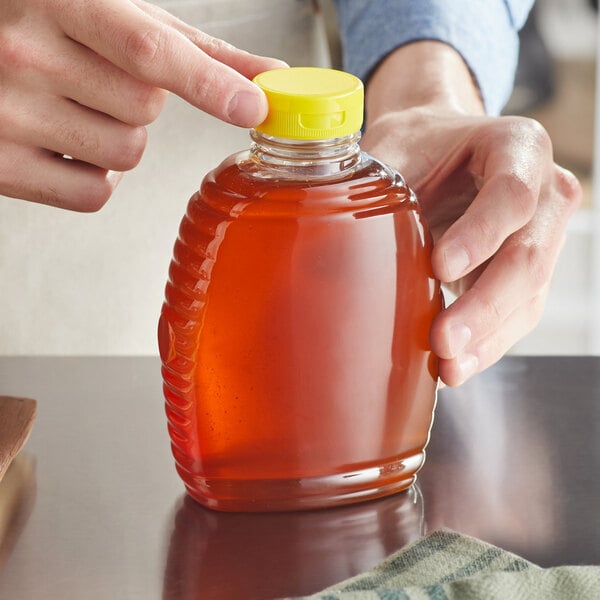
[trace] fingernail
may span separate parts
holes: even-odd
[[[468,267],[470,263],[470,258],[468,253],[464,247],[459,245],[455,245],[445,249],[444,256],[448,277],[448,281],[454,281],[460,277]]]
[[[452,356],[457,356],[467,345],[471,341],[472,333],[468,326],[464,324],[459,324],[451,327],[449,334],[449,342],[450,352]]]
[[[470,354],[464,354],[458,361],[458,365],[461,375],[462,381],[464,381],[476,372],[479,364],[478,358],[474,355]]]
[[[255,93],[246,91],[239,91],[230,100],[227,110],[227,115],[231,123],[244,127],[252,127],[258,125],[265,119],[267,112],[267,108],[266,99],[262,98],[260,92]]]
[[[113,190],[116,188],[122,179],[124,175],[124,173],[122,172],[112,171],[108,171],[106,177]]]

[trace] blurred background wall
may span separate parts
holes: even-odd
[[[537,119],[546,127],[553,141],[555,161],[575,172],[582,184],[584,192],[583,204],[570,223],[567,240],[557,266],[544,317],[536,330],[516,345],[512,353],[529,354],[600,354],[600,261],[599,257],[600,205],[594,185],[595,130],[597,51],[597,2],[593,0],[538,0],[522,35],[521,61],[514,93],[505,112],[527,115]]]
[[[0,355],[140,355],[157,354],[156,327],[174,241],[189,198],[198,188],[203,175],[232,152],[249,147],[248,132],[222,123],[192,108],[174,96],[170,96],[163,114],[150,128],[147,150],[137,168],[126,174],[109,203],[97,214],[78,214],[12,199],[0,198]],[[329,52],[322,22],[311,1],[247,0],[156,0],[159,4],[187,22],[209,33],[255,53],[278,56],[292,64],[329,65]]]
[[[149,145],[140,165],[124,178],[111,201],[96,215],[83,215],[0,197],[0,355],[156,355],[155,331],[173,242],[189,196],[196,190],[204,174],[225,156],[248,145],[247,132],[218,122],[171,96],[162,117],[149,128]],[[585,202],[570,224],[568,240],[558,265],[544,318],[537,329],[513,349],[514,354],[573,354],[600,353],[600,283],[599,200],[594,198],[593,177],[597,15],[592,0],[540,0],[523,35],[523,55],[516,88],[506,112],[529,115],[541,121],[553,137],[557,161],[576,172],[585,187]],[[339,58],[330,0],[323,2],[325,19],[314,10],[314,2],[269,0],[155,0],[181,18],[214,35],[253,52],[280,56],[291,64],[337,65]]]

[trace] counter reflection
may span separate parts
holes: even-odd
[[[555,547],[561,534],[559,522],[558,490],[566,490],[565,477],[561,464],[568,456],[570,447],[556,443],[566,419],[551,415],[543,399],[537,404],[533,402],[532,373],[523,365],[505,361],[494,369],[470,381],[459,389],[444,389],[440,395],[427,461],[420,475],[420,483],[427,502],[426,520],[428,530],[448,528],[477,537],[519,554],[526,553],[529,560],[545,562],[548,548]]]
[[[201,507],[186,494],[176,507],[164,579],[163,600],[229,600],[242,597],[246,600],[276,598],[309,594],[371,568],[386,557],[424,534],[424,505],[420,488],[414,486],[405,492],[377,501],[332,509],[298,512],[251,514],[214,512]]]

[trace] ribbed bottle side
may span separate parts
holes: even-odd
[[[218,246],[224,232],[223,215],[216,213],[202,204],[194,197],[188,206],[187,212],[180,225],[179,235],[174,247],[159,328],[159,343],[161,350],[163,386],[165,405],[172,450],[178,471],[187,484],[191,479],[191,473],[198,470],[200,455],[194,381],[194,374],[199,358],[197,352],[199,335],[202,327],[207,292]]]

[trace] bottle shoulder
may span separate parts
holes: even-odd
[[[294,213],[345,212],[379,209],[383,211],[393,211],[404,205],[408,208],[416,208],[416,198],[399,172],[363,151],[352,166],[336,173],[315,177],[313,173],[309,176],[300,169],[294,174],[282,173],[280,169],[270,169],[256,162],[248,150],[230,156],[204,177],[199,197],[217,210],[262,214],[273,210],[277,215],[286,210]]]

